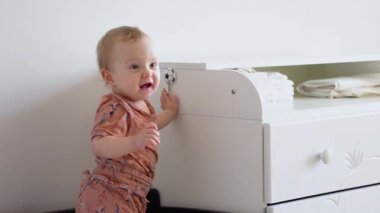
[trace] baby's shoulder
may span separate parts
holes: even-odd
[[[125,103],[117,97],[111,93],[103,96],[102,97],[99,105],[97,111],[97,113],[106,113],[112,115],[117,113],[118,114],[125,114],[127,111],[125,105]]]

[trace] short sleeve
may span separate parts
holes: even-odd
[[[113,100],[102,103],[99,107],[95,119],[95,123],[91,133],[91,142],[95,138],[100,138],[106,136],[126,136],[128,128],[128,114],[121,104]]]

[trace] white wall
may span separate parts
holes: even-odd
[[[380,29],[376,25],[380,19],[379,2],[374,0],[337,0],[303,1],[299,0],[283,1],[258,1],[246,0],[222,1],[184,0],[180,1],[160,0],[155,1],[141,0],[115,0],[111,1],[97,0],[36,0],[32,1],[10,0],[0,0],[0,58],[1,62],[0,85],[0,212],[38,212],[70,207],[74,206],[82,171],[92,165],[92,157],[89,142],[89,133],[95,109],[100,96],[105,89],[97,73],[95,62],[95,47],[98,40],[106,30],[122,25],[137,25],[147,32],[156,42],[162,61],[181,61],[212,62],[217,65],[235,66],[252,64],[252,66],[320,62],[342,57],[371,56],[380,54]]]

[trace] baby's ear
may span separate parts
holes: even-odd
[[[107,85],[111,86],[112,84],[113,86],[113,81],[112,76],[109,70],[107,69],[102,69],[101,72],[102,77],[106,84]]]

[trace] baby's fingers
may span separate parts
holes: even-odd
[[[158,130],[158,128],[156,124],[152,122],[148,123],[150,124],[147,124],[145,128],[148,129]]]
[[[146,133],[148,134],[146,135],[153,135],[157,137],[159,137],[160,134],[159,131],[152,129],[148,129]]]
[[[172,95],[172,100],[177,106],[179,102],[179,100],[178,96],[174,95]]]
[[[160,142],[160,140],[158,136],[154,135],[150,135],[149,134],[148,139],[154,140],[152,141],[155,141],[156,144],[159,144]]]
[[[168,92],[166,88],[163,88],[161,92],[161,94],[168,94]]]
[[[147,143],[153,145],[153,146],[157,146],[160,142],[158,138],[148,138],[147,141]]]

